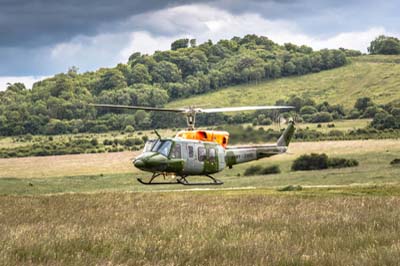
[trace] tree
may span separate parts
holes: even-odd
[[[169,62],[165,61],[161,61],[156,65],[150,73],[154,82],[158,83],[173,82],[177,82],[181,80],[181,72],[178,68],[176,64]]]
[[[151,79],[151,75],[149,74],[147,66],[146,66],[142,64],[137,64],[133,67],[132,72],[131,78],[130,80],[130,84],[137,83],[143,83],[147,84],[150,83]]]
[[[186,48],[188,47],[189,39],[185,38],[181,39],[179,39],[175,41],[171,44],[171,50],[177,50],[181,48]]]
[[[363,98],[358,98],[354,106],[354,108],[355,108],[360,111],[363,112],[369,107],[375,105],[369,97],[361,97]]]
[[[193,48],[197,47],[196,46],[196,39],[190,39],[190,46]]]
[[[19,82],[15,83],[12,83],[14,84],[8,83],[7,84],[7,89],[5,90],[9,91],[18,92],[16,93],[26,90],[26,88],[24,84]]]
[[[104,90],[117,89],[119,89],[127,86],[127,84],[125,78],[123,74],[120,70],[114,69],[106,69],[101,76],[99,81],[96,87],[96,92],[99,93]]]
[[[369,47],[368,48],[368,52],[371,54],[400,54],[400,42],[398,38],[381,35],[371,42]]]

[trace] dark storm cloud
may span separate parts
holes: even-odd
[[[100,25],[126,19],[130,16],[167,7],[200,1],[186,0],[118,0],[114,1],[106,0],[69,0],[65,1],[43,0],[0,0],[0,46],[4,47],[27,46],[40,46],[67,40],[78,34],[87,35],[95,34]],[[207,2],[207,0],[203,0],[202,2]]]
[[[68,66],[77,65],[84,71],[115,64],[116,56],[130,40],[129,33],[143,31],[155,38],[160,37],[170,38],[209,31],[208,26],[204,23],[193,23],[190,16],[174,16],[175,10],[166,8],[190,4],[203,4],[235,15],[254,14],[270,22],[284,22],[281,30],[288,30],[288,26],[294,26],[293,33],[300,33],[316,39],[326,39],[338,34],[348,32],[365,31],[373,27],[380,27],[393,32],[399,32],[400,17],[397,13],[400,7],[400,3],[396,0],[382,1],[377,4],[371,0],[322,1],[318,0],[171,0],[69,0],[62,1],[51,0],[0,0],[0,76],[41,75],[49,75],[62,71],[66,71]],[[95,38],[107,34],[113,36],[108,38]],[[115,40],[117,34],[126,36]],[[172,19],[165,19],[169,14]],[[155,12],[158,16],[150,16]],[[80,52],[74,53],[74,48]],[[254,30],[249,27],[249,32]],[[72,44],[66,46],[61,44]]]
[[[174,6],[193,3],[220,3],[218,6],[223,9],[229,9],[239,12],[248,9],[243,7],[253,7],[256,3],[276,2],[284,4],[288,4],[294,1],[281,0],[257,1],[259,0],[243,1],[231,0],[227,1],[209,0],[117,0],[113,1],[107,0],[68,0],[64,1],[46,0],[0,0],[0,47],[10,46],[11,47],[30,47],[47,45],[68,40],[74,36],[79,35],[92,35],[98,33],[99,28],[103,25],[110,25],[116,22],[124,20],[131,16]]]

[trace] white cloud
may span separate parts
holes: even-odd
[[[25,84],[26,88],[31,89],[34,82],[35,83],[36,82],[44,79],[48,77],[44,76],[22,76],[18,77],[6,76],[0,76],[0,91],[2,91],[6,89],[7,87],[7,83],[11,83],[12,84],[18,82]]]
[[[372,27],[364,31],[352,32],[346,32],[323,38],[314,37],[303,33],[296,23],[290,21],[280,20],[269,20],[256,13],[248,13],[235,15],[227,11],[205,5],[197,5],[195,4],[175,7],[141,15],[134,16],[126,23],[138,27],[146,28],[152,31],[161,34],[169,34],[169,38],[160,39],[160,37],[155,37],[151,40],[151,35],[134,35],[130,42],[140,43],[144,44],[137,46],[139,52],[146,42],[156,43],[163,48],[168,48],[171,41],[182,36],[197,38],[198,42],[203,42],[209,39],[216,41],[223,39],[229,39],[235,36],[243,36],[247,34],[254,34],[266,36],[278,43],[282,44],[286,42],[291,42],[299,45],[306,44],[316,49],[331,48],[337,48],[341,47],[360,50],[366,52],[371,40],[382,34],[397,36],[399,34],[387,32],[384,27]],[[136,47],[132,45],[127,47]],[[145,51],[149,52],[150,48]]]

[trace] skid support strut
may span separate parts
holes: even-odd
[[[145,185],[168,185],[179,184],[189,186],[210,185],[221,185],[224,183],[223,182],[215,178],[210,175],[206,175],[208,178],[212,180],[212,182],[189,182],[187,178],[189,176],[185,175],[179,176],[173,181],[167,182],[169,181],[163,182],[154,182],[155,179],[161,175],[163,176],[165,181],[166,176],[165,173],[153,173],[153,174],[149,181],[145,181],[140,178],[137,178],[138,182]]]

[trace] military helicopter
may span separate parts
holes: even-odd
[[[158,139],[151,139],[146,142],[142,153],[137,157],[133,161],[134,166],[143,171],[151,172],[152,176],[146,181],[140,178],[136,178],[139,182],[145,185],[161,185],[170,184],[193,185],[221,185],[224,183],[210,175],[218,172],[227,167],[232,168],[234,165],[273,156],[279,154],[285,153],[295,130],[294,121],[289,121],[288,125],[278,140],[275,144],[269,144],[238,146],[228,146],[229,133],[225,131],[217,131],[195,130],[195,118],[197,113],[211,113],[256,110],[266,110],[289,109],[294,108],[291,106],[251,106],[219,108],[204,109],[191,106],[188,108],[163,108],[104,104],[93,104],[91,105],[99,108],[122,109],[154,111],[180,113],[186,115],[188,128],[186,130],[178,132],[174,138],[162,138],[155,129]],[[211,182],[189,182],[189,176],[204,176],[210,178]],[[155,181],[159,176],[165,179],[170,176],[172,181]]]

